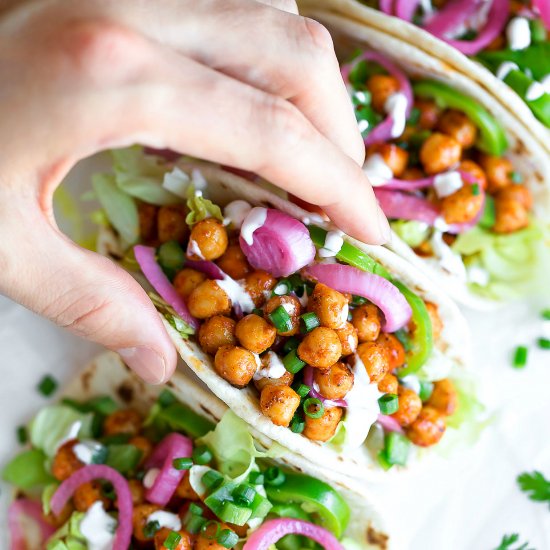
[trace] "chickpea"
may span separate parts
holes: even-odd
[[[213,280],[207,279],[198,285],[190,294],[187,304],[191,315],[199,319],[205,319],[217,315],[229,315],[231,311],[232,303],[227,293]]]
[[[180,243],[185,242],[189,233],[188,226],[185,219],[187,211],[186,207],[182,206],[163,206],[158,209],[157,228],[158,238],[161,243],[164,243],[170,241],[176,241]]]
[[[137,479],[130,479],[128,482],[129,487],[132,498],[132,502],[134,506],[136,506],[143,503],[145,499],[145,489],[141,481]],[[115,507],[119,508],[118,507],[118,503],[119,502],[115,501]]]
[[[386,165],[388,165],[392,171],[395,177],[401,177],[408,164],[409,154],[406,150],[394,144],[388,143],[378,143],[370,146],[367,150],[367,158],[375,154],[379,154],[383,159]]]
[[[186,473],[178,485],[175,492],[176,496],[187,500],[196,501],[201,500],[197,494],[191,486],[189,473]]]
[[[521,204],[527,211],[531,210],[533,203],[533,199],[532,195],[530,191],[527,187],[523,185],[514,184],[503,188],[496,195],[497,200],[512,200],[517,202]]]
[[[128,443],[138,448],[142,453],[139,464],[143,464],[149,457],[153,449],[153,443],[146,438],[142,436],[135,436],[128,441]]]
[[[260,403],[260,407],[263,414],[269,418],[274,424],[285,427],[289,425],[296,411],[300,404],[300,397],[291,387],[284,385],[267,385],[261,390]]]
[[[366,84],[367,88],[371,94],[371,106],[377,111],[381,113],[385,112],[385,103],[389,97],[400,90],[400,86],[398,80],[392,76],[380,74],[375,74],[368,79]]]
[[[471,160],[468,159],[461,161],[457,169],[470,175],[474,178],[476,183],[483,189],[487,189],[487,178],[485,173],[481,166]]]
[[[47,524],[53,526],[51,527],[59,528],[65,524],[68,521],[74,510],[71,501],[69,500],[58,515],[56,515],[51,511],[47,514],[44,515],[44,519]]]
[[[198,335],[200,347],[208,354],[215,355],[218,350],[221,346],[236,345],[237,341],[235,335],[235,331],[236,321],[228,317],[221,315],[216,315],[206,320],[200,327]]]
[[[73,495],[73,503],[76,510],[80,512],[85,512],[97,501],[101,501],[105,510],[109,508],[111,501],[104,496],[100,482],[96,481],[92,481],[80,485],[75,491]]]
[[[114,412],[106,417],[103,426],[104,435],[128,434],[134,436],[141,430],[143,419],[139,412],[134,409],[122,409]]]
[[[416,420],[406,429],[406,434],[413,444],[423,447],[427,447],[436,444],[444,434],[446,427],[444,418],[442,414],[432,407],[426,406],[422,409]]]
[[[155,550],[167,550],[166,546],[164,546],[164,543],[169,534],[170,534],[171,530],[167,528],[162,528],[154,534],[154,544]],[[192,550],[193,546],[191,535],[185,531],[177,531],[181,535],[181,539],[177,545],[172,550]]]
[[[364,365],[369,376],[371,382],[379,382],[386,374],[390,368],[390,362],[388,350],[383,346],[376,342],[366,342],[358,345],[357,354]]]
[[[444,171],[459,162],[461,156],[462,150],[460,143],[453,138],[444,134],[436,132],[430,135],[423,143],[420,149],[420,160],[424,170],[429,175],[433,175]]]
[[[326,370],[314,369],[314,382],[318,385],[320,394],[327,399],[343,399],[352,388],[354,383],[354,374],[348,366],[341,362],[337,362],[333,366]]]
[[[244,387],[250,382],[257,369],[256,359],[251,352],[241,347],[225,345],[219,348],[215,356],[215,369],[217,373],[230,383],[238,387]]]
[[[194,225],[191,231],[187,252],[188,257],[195,260],[203,260],[211,261],[220,258],[225,252],[228,246],[228,237],[226,229],[221,222],[214,218],[207,218]]]
[[[432,329],[432,334],[434,341],[437,341],[441,336],[443,329],[443,323],[439,314],[438,307],[436,304],[427,301],[425,304],[428,314],[430,318]]]
[[[316,368],[327,369],[336,363],[341,356],[342,348],[339,337],[334,330],[324,327],[317,327],[307,334],[299,345],[297,351],[298,357],[309,365]]]
[[[159,506],[152,504],[141,504],[133,508],[132,522],[133,528],[133,537],[139,541],[144,542],[152,539],[152,537],[147,537],[143,531],[148,522],[148,517],[153,513],[161,509]]]
[[[345,326],[347,319],[349,309],[347,300],[345,296],[339,292],[321,283],[317,283],[312,294],[309,299],[308,304],[308,309],[313,312],[318,316],[321,326],[327,327],[333,329],[339,329]]]
[[[505,198],[497,198],[495,201],[495,223],[493,227],[493,231],[504,234],[514,232],[526,227],[529,225],[529,218],[528,213],[524,206],[519,202],[513,199]]]
[[[142,202],[138,205],[138,210],[140,233],[141,240],[145,242],[149,242],[156,239],[157,219],[158,208],[154,205]]]
[[[358,339],[359,342],[375,341],[379,335],[381,326],[381,322],[378,308],[373,304],[364,304],[352,310],[352,324],[357,329]]]
[[[513,183],[511,176],[514,170],[514,168],[510,160],[501,157],[488,155],[482,155],[479,160],[480,165],[485,171],[487,178],[487,189],[490,194],[496,194],[501,189]]]
[[[277,332],[275,328],[266,319],[254,314],[249,314],[241,319],[237,324],[235,330],[235,334],[241,345],[245,348],[255,353],[262,353],[271,347],[275,340]]]
[[[436,125],[440,115],[441,110],[433,100],[419,99],[415,99],[414,106],[420,111],[419,124],[420,128],[427,130],[432,130]]]
[[[412,390],[403,386],[399,386],[397,391],[399,407],[397,411],[391,415],[401,426],[407,426],[413,423],[419,415],[422,408],[422,402],[419,396]]]
[[[442,115],[437,125],[437,129],[441,132],[452,137],[461,145],[463,149],[467,149],[473,146],[477,138],[478,128],[463,112],[452,109],[448,109]]]
[[[269,385],[277,386],[282,385],[290,386],[293,382],[294,376],[291,372],[286,371],[281,378],[268,378],[264,377],[254,380],[254,384],[257,389],[261,392],[263,388]],[[263,363],[263,357],[262,360]]]
[[[220,257],[217,263],[220,268],[231,277],[235,279],[243,279],[251,270],[245,255],[239,245],[240,244],[230,244],[224,254]]]
[[[245,289],[251,297],[256,307],[261,307],[269,297],[273,288],[276,285],[277,281],[273,276],[266,272],[261,270],[257,270],[250,273],[245,276]]]
[[[185,300],[187,300],[194,289],[198,287],[202,282],[206,280],[206,275],[196,270],[189,268],[184,268],[177,273],[174,279],[173,284],[177,293]]]
[[[451,380],[447,379],[435,381],[432,393],[426,404],[432,407],[446,416],[452,415],[456,410],[458,403],[458,397],[457,392]]]
[[[218,543],[215,538],[207,538],[212,536],[212,533],[207,531],[206,536],[202,535],[202,534],[197,537],[193,550],[227,550],[223,546]],[[220,527],[221,530],[228,528],[228,524],[222,523],[221,522]],[[213,532],[215,527],[212,527]]]
[[[345,356],[355,353],[358,343],[358,333],[356,328],[350,323],[347,321],[343,328],[336,330],[336,332],[340,340],[342,349],[342,355]]]
[[[281,332],[277,331],[278,334],[282,336],[291,336],[299,332],[299,319],[301,312],[301,305],[299,301],[296,297],[288,295],[283,296],[274,296],[269,299],[265,307],[265,315],[268,315],[280,306],[283,306],[289,315],[291,320],[291,324],[292,328],[288,331]]]
[[[469,222],[475,218],[483,206],[483,195],[480,193],[475,196],[471,185],[466,184],[453,193],[442,198],[441,203],[441,209],[442,215],[448,224]]]
[[[52,473],[55,478],[60,481],[63,481],[69,477],[75,472],[85,465],[78,459],[73,450],[74,446],[78,443],[78,440],[70,440],[62,445],[57,451],[54,457],[52,465]]]
[[[392,374],[388,373],[378,382],[378,390],[383,393],[398,394],[398,386],[399,388],[397,377]]]
[[[305,414],[305,427],[302,433],[306,438],[316,441],[327,441],[332,438],[335,433],[342,416],[343,412],[342,408],[338,407],[332,407],[328,408],[325,408],[323,415],[319,418],[315,419]]]
[[[386,347],[389,353],[390,371],[391,371],[404,365],[406,357],[403,345],[395,335],[386,333],[381,333],[377,340],[378,343]]]
[[[424,178],[425,176],[424,172],[419,168],[417,167],[407,167],[403,172],[401,175],[401,179],[406,180],[415,180]]]

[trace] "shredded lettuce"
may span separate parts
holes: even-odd
[[[202,195],[195,192],[195,185],[189,185],[187,192],[187,205],[189,209],[189,213],[187,214],[186,221],[189,226],[192,226],[206,218],[213,217],[223,222],[223,216],[220,207],[208,199],[204,198]]]
[[[51,499],[59,486],[59,483],[55,482],[57,483],[52,483],[48,485],[43,489],[41,497],[42,508],[45,515],[49,514],[51,510]]]
[[[68,521],[59,528],[50,539],[46,547],[46,550],[86,550],[87,546],[86,542],[80,530],[80,524],[85,514],[81,512],[73,512]]]
[[[90,250],[95,250],[95,236],[86,231],[84,225],[84,218],[78,206],[77,202],[63,184],[55,190],[53,197],[53,202],[56,219],[64,232],[71,236],[74,241],[81,246]]]
[[[425,223],[414,220],[399,220],[391,222],[391,226],[394,232],[405,242],[412,248],[416,248],[428,238],[430,231],[430,227]]]
[[[19,454],[7,464],[2,473],[2,479],[12,485],[23,490],[29,490],[46,486],[55,480],[48,472],[46,468],[47,457],[45,453],[38,449],[30,449]]]

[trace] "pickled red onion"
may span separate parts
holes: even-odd
[[[389,15],[393,15],[393,5],[394,1],[392,0],[380,0],[379,4],[379,8],[382,12],[387,14]]]
[[[533,0],[533,6],[536,7],[544,24],[546,29],[550,30],[550,3],[546,0]]]
[[[404,432],[397,420],[390,416],[386,415],[379,414],[377,420],[377,421],[382,427],[385,431],[389,431],[396,432],[403,434]]]
[[[33,521],[38,527],[40,531],[41,537],[40,547],[45,547],[45,542],[55,533],[55,528],[45,522],[42,507],[38,502],[25,498],[20,498],[12,502],[8,510],[8,515],[7,520],[9,532],[10,544],[10,550],[27,550],[28,546],[21,520],[27,518]]]
[[[330,407],[348,407],[346,399],[328,399],[323,396],[315,389],[314,385],[313,372],[313,368],[308,365],[304,370],[304,382],[310,389],[309,394],[311,397],[319,399],[325,406]]]
[[[412,21],[415,12],[417,8],[420,3],[420,0],[397,0],[394,9],[396,16],[406,21]]]
[[[215,280],[221,280],[225,278],[226,274],[213,262],[205,260],[186,260],[185,266],[196,270],[203,273],[208,276],[208,278]]]
[[[457,29],[470,17],[474,14],[481,4],[480,0],[450,0],[443,8],[424,21],[422,27],[427,31],[439,37],[443,37],[445,34],[450,33]]]

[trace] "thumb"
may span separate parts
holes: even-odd
[[[33,223],[27,222],[11,232],[10,251],[0,250],[0,264],[5,264],[0,283],[0,290],[26,307],[78,335],[118,352],[126,363],[147,382],[156,384],[165,382],[173,373],[176,363],[176,351],[154,307],[145,292],[131,276],[108,259],[79,247],[49,224],[45,217],[37,215]]]

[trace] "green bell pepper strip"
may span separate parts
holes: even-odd
[[[190,436],[194,438],[202,437],[215,428],[213,423],[196,413],[188,407],[178,402],[161,409],[158,413],[157,419],[166,422],[172,430],[182,431]]]
[[[285,471],[286,478],[283,484],[276,486],[267,486],[266,490],[269,500],[276,503],[289,503],[305,505],[307,509],[319,515],[321,524],[328,529],[338,538],[342,536],[350,520],[350,510],[348,504],[339,493],[327,484],[310,476]]]
[[[440,108],[451,108],[459,110],[465,113],[474,123],[478,127],[479,131],[478,147],[483,151],[492,155],[501,156],[506,150],[508,146],[507,138],[503,129],[492,115],[482,107],[473,99],[438,81],[432,80],[421,80],[413,83],[413,89],[415,96],[426,98],[433,99]]]

